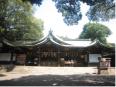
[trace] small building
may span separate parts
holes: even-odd
[[[51,30],[47,36],[42,38],[41,40],[37,41],[29,42],[25,41],[21,41],[11,42],[5,39],[4,39],[2,44],[0,46],[0,63],[12,63],[10,62],[17,64],[31,65],[46,66],[73,66],[77,67],[84,66],[97,66],[98,62],[98,57],[102,57],[109,54],[115,55],[115,46],[107,46],[101,43],[97,40],[96,40],[92,42],[91,40],[87,39],[79,39],[75,41],[65,41],[60,38],[52,33],[52,31]],[[111,65],[114,66],[115,66],[115,56],[112,56],[111,61],[112,59]]]

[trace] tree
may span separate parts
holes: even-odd
[[[77,41],[78,39],[79,38],[75,38],[73,39],[66,36],[59,36],[62,40],[67,41]]]
[[[26,32],[25,33],[23,36],[23,39],[26,40],[39,40],[43,35],[42,31],[43,29],[43,21],[39,19],[39,20],[33,17],[32,17],[30,21],[32,22],[30,26],[30,29]]]
[[[90,7],[89,12],[88,10],[87,15],[89,19],[90,20],[95,21],[99,21],[103,20],[101,21],[106,21],[110,19],[115,18],[115,5],[114,0],[52,0],[55,2],[56,6],[56,7],[58,10],[58,12],[61,12],[64,18],[64,22],[68,25],[78,24],[78,21],[81,20],[82,16],[80,9],[80,2],[87,3],[87,5],[91,6]]]
[[[43,24],[42,20],[38,20],[36,19],[32,16],[33,12],[32,10],[32,6],[31,4],[27,2],[28,3],[24,3],[20,0],[0,0],[0,9],[1,7],[0,12],[0,33],[1,39],[4,38],[11,41],[21,40],[34,39],[32,40],[37,39],[39,39],[42,35]]]
[[[64,17],[64,22],[68,25],[78,24],[78,21],[81,20],[82,16],[80,9],[80,2],[77,0],[54,0],[56,7],[58,10],[58,12],[61,12],[63,17]]]
[[[21,0],[24,2],[30,2],[32,4],[37,4],[39,7],[41,5],[43,0]]]
[[[102,43],[106,43],[107,41],[106,42],[106,37],[108,37],[111,33],[110,29],[104,25],[97,23],[87,23],[86,26],[85,24],[82,32],[79,37],[81,39],[91,39],[93,41],[97,39],[98,40]]]
[[[90,6],[90,8],[86,15],[87,15],[89,20],[96,21],[109,21],[107,20],[115,18],[115,4],[114,0],[53,0],[55,3],[56,7],[58,10],[58,12],[61,12],[63,17],[65,18],[63,19],[64,21],[67,25],[71,25],[78,24],[78,21],[81,20],[82,16],[80,8],[80,2],[81,2],[85,3]],[[37,4],[39,6],[41,5],[43,0],[22,0],[25,2],[31,2],[31,4]]]
[[[89,20],[96,21],[109,21],[107,20],[115,18],[115,3],[114,5],[113,0],[101,0],[101,3],[96,3],[95,5],[91,6],[88,12],[87,11],[87,15],[89,19]]]
[[[86,3],[86,4],[90,6],[90,8],[86,15],[87,15],[89,20],[96,21],[109,21],[107,20],[115,18],[115,5],[114,0],[52,0],[55,2],[56,6],[56,7],[58,10],[58,12],[61,12],[63,17],[65,18],[63,19],[64,21],[67,25],[71,25],[78,24],[78,21],[81,20],[82,16],[80,8],[80,2]],[[43,0],[23,0],[21,1],[28,3],[26,2],[30,2],[33,6],[33,4],[37,4],[39,6],[41,5]]]

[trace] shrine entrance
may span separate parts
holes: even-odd
[[[33,65],[44,66],[85,66],[87,62],[87,57],[86,53],[79,51],[75,49],[69,48],[61,47],[51,44],[47,44],[40,46],[33,49],[32,53],[32,57],[30,58],[28,62],[31,61],[30,63]],[[29,54],[30,56],[30,53]]]
[[[48,46],[39,47],[37,51],[37,54],[36,54],[39,59],[39,61],[38,65],[43,66],[58,66],[58,62],[59,56],[58,48],[53,45],[46,45]]]

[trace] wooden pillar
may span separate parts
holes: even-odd
[[[13,63],[13,52],[11,52],[10,64],[11,63]]]
[[[40,66],[41,61],[41,57],[40,48],[40,46],[37,51],[37,55],[39,55],[38,58],[38,66]]]
[[[41,66],[41,53],[39,49],[39,66]]]
[[[15,48],[11,49],[11,52],[10,63],[13,63],[13,59],[14,53],[14,49]]]
[[[87,50],[87,67],[89,63],[89,52]]]
[[[58,62],[58,66],[60,66],[60,49],[58,48],[57,47],[58,51],[57,56],[58,60],[57,58]]]

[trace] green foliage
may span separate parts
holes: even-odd
[[[25,33],[23,37],[25,41],[26,40],[36,40],[40,39],[43,35],[42,31],[43,27],[43,21],[42,20],[38,20],[33,18],[32,23],[32,25],[31,25],[29,30]]]
[[[71,25],[78,24],[78,21],[81,20],[82,16],[80,8],[80,2],[86,3],[86,4],[90,6],[90,8],[86,15],[88,16],[89,20],[96,21],[109,21],[107,20],[115,18],[115,5],[114,1],[116,0],[51,0],[55,2],[56,6],[56,7],[58,10],[58,12],[61,12],[63,17],[65,18],[63,19],[64,21],[67,25]],[[32,4],[36,4],[40,6],[41,5],[43,0],[21,0],[25,2],[30,2]]]
[[[114,0],[53,0],[55,3],[56,7],[58,10],[58,12],[61,12],[63,17],[64,17],[64,21],[67,25],[71,25],[78,24],[78,21],[81,20],[82,16],[80,8],[81,3],[80,5],[80,1],[81,2],[85,3],[90,6],[90,8],[86,15],[88,16],[89,20],[96,21],[109,21],[107,20],[115,18],[115,5]]]
[[[66,36],[59,36],[62,40],[67,41],[77,41],[78,39],[79,38],[75,38],[73,39]]]
[[[82,32],[79,37],[81,39],[91,39],[93,41],[97,39],[101,42],[104,43],[108,42],[106,41],[106,37],[108,37],[111,33],[110,29],[104,25],[97,23],[87,23],[84,27]]]
[[[80,11],[80,2],[77,0],[53,0],[55,3],[56,7],[58,10],[58,12],[61,12],[63,17],[65,18],[63,19],[66,24],[69,25],[78,24],[78,21],[81,20],[82,16],[81,12]]]
[[[24,2],[21,1],[23,0],[0,0],[0,9],[1,7],[0,12],[0,31],[1,31],[3,32],[0,32],[0,36],[3,38],[7,38],[6,39],[11,41],[22,40],[28,40],[26,39],[30,40],[38,39],[42,36],[43,22],[41,20],[37,20],[31,15],[33,14],[32,9],[32,5],[28,2],[24,3]]]
[[[29,3],[34,4],[41,5],[43,0],[21,0],[25,2],[31,2]]]
[[[87,13],[88,14],[86,14],[89,20],[96,21],[107,21],[111,19],[115,18],[115,5],[114,0],[51,0],[55,2],[56,7],[58,10],[58,12],[61,12],[63,17],[65,18],[63,19],[66,24],[69,25],[73,25],[78,24],[78,21],[81,20],[82,16],[80,8],[80,2],[86,3],[86,4],[90,6],[90,8]],[[32,4],[36,4],[40,6],[43,0],[21,0],[25,2],[30,2]]]
[[[96,4],[90,7],[89,11],[87,12],[87,16],[88,16],[89,20],[92,20],[92,21],[108,21],[109,19],[112,19],[115,18],[115,4],[114,3],[113,0],[112,0],[112,3],[111,0],[105,0],[105,1],[103,0],[101,3],[96,3]],[[104,1],[104,2],[103,1]]]

